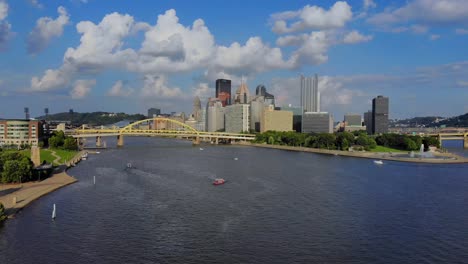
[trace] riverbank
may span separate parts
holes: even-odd
[[[64,165],[50,177],[45,180],[38,182],[29,182],[21,184],[7,184],[9,185],[2,184],[0,188],[0,202],[5,206],[5,212],[9,218],[14,217],[15,214],[35,200],[58,189],[73,183],[77,181],[77,180],[66,173]],[[16,203],[13,202],[16,198]]]
[[[239,142],[234,144],[240,145],[258,147],[274,149],[305,152],[321,154],[343,156],[361,158],[384,160],[418,163],[446,164],[451,164],[468,163],[468,159],[452,153],[433,153],[438,158],[425,158],[421,159],[417,158],[404,157],[398,156],[402,153],[390,153],[368,152],[358,152],[335,150],[319,149],[315,148],[297,147],[278,145],[258,144],[247,142]]]

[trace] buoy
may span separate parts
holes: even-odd
[[[52,219],[55,220],[56,216],[56,205],[54,202],[53,206]]]

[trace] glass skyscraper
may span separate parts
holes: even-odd
[[[309,77],[305,77],[301,74],[301,106],[303,110],[303,112],[320,112],[320,94],[318,90],[318,77],[316,73],[313,78]]]

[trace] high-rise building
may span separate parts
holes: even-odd
[[[150,118],[156,117],[161,114],[161,110],[157,108],[151,108],[147,110],[149,111],[148,112],[147,117]]]
[[[389,98],[380,95],[378,96],[372,100],[372,124],[373,122],[372,133],[375,134],[386,133],[388,132],[389,120],[389,115],[388,117],[389,111]]]
[[[301,106],[303,110],[303,112],[320,112],[320,95],[318,87],[318,77],[316,73],[314,77],[315,78],[301,76]]]
[[[265,107],[260,124],[261,124],[261,132],[270,131],[292,131],[293,127],[293,112],[289,111],[275,110],[274,106],[270,105],[269,107]]]
[[[344,121],[346,126],[362,126],[361,114],[356,114],[348,113],[344,115]]]
[[[31,119],[30,118],[29,109],[30,108],[26,107],[24,108],[25,118],[27,120]]]
[[[332,133],[333,131],[333,118],[331,114],[327,112],[307,112],[303,114],[302,119],[302,133]]]
[[[372,117],[372,111],[370,110],[364,113],[364,124],[366,127],[366,131],[369,135],[373,134],[372,130],[373,126]]]
[[[216,80],[215,97],[219,99],[220,99],[224,107],[227,105],[231,105],[231,80],[223,79],[218,79]]]
[[[48,119],[49,113],[49,108],[45,108],[44,110],[45,118]]]
[[[202,117],[202,111],[200,98],[197,95],[194,99],[193,106],[193,111],[192,113],[193,117],[197,122],[201,121]]]
[[[250,119],[249,115],[250,111],[249,112],[250,105],[246,104],[235,104],[226,107],[225,127],[225,131],[231,133],[248,132],[250,127]]]
[[[246,84],[242,78],[241,83],[241,84],[239,87],[236,92],[235,103],[240,104],[246,104],[249,102],[250,96],[249,90]]]
[[[256,131],[256,132],[260,132],[261,126],[260,122],[266,105],[265,104],[264,96],[256,96],[255,98],[251,100],[250,105],[250,129]]]
[[[256,87],[256,96],[262,96],[264,97],[265,105],[266,106],[272,105],[275,106],[275,99],[274,95],[271,94],[266,91],[266,87],[262,84]]]
[[[293,130],[297,132],[302,132],[302,114],[303,116],[302,108],[300,107],[294,107],[291,105],[287,105],[289,106],[285,106],[281,107],[281,110],[286,111],[291,111],[293,114]]]
[[[225,109],[222,105],[222,103],[220,99],[216,98],[209,98],[207,103],[206,112],[206,131],[211,132],[213,132],[220,131],[225,129]]]

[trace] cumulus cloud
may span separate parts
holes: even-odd
[[[200,83],[194,88],[193,89],[193,96],[198,96],[199,98],[204,100],[211,96],[213,93],[213,89],[210,89],[209,84],[207,83]]]
[[[440,37],[440,35],[435,34],[431,34],[433,35],[430,35],[429,39],[433,41],[439,39]]]
[[[134,89],[124,87],[124,82],[120,80],[118,80],[111,88],[108,92],[107,94],[108,96],[121,97],[126,97],[131,95],[134,91]]]
[[[96,85],[96,80],[76,80],[74,84],[73,90],[70,93],[72,99],[82,99],[86,97],[90,92],[92,87]]]
[[[382,12],[370,17],[367,21],[372,24],[379,26],[385,26],[410,22],[415,22],[427,25],[450,25],[468,22],[468,1],[464,0],[413,0],[407,2],[404,6],[394,9],[389,8]]]
[[[6,19],[8,15],[9,7],[6,1],[2,0],[0,0],[0,51],[1,51],[5,50],[7,46],[7,42],[10,40],[13,35],[12,31],[11,30],[11,24],[4,20]]]
[[[70,80],[70,67],[62,67],[56,70],[50,69],[46,70],[42,78],[33,77],[31,81],[31,91],[43,92],[51,90],[63,88],[69,84]]]
[[[36,54],[44,50],[48,46],[50,42],[54,37],[58,37],[62,35],[64,26],[69,23],[69,15],[64,7],[60,6],[57,10],[59,15],[55,20],[49,17],[43,17],[38,19],[35,27],[29,34],[27,41],[27,47],[28,53],[32,54]]]
[[[307,29],[318,30],[330,29],[343,27],[352,17],[351,6],[343,1],[338,1],[328,10],[318,6],[313,6],[307,5],[301,9],[296,11],[289,11],[273,14],[271,18],[273,25],[272,29],[274,33],[281,34],[302,31]],[[292,21],[288,26],[288,21],[292,20]]]
[[[464,35],[468,34],[468,29],[459,28],[455,30],[455,33],[459,35]]]
[[[368,9],[377,7],[377,4],[372,0],[363,0],[363,7],[365,10],[369,10]]]
[[[37,0],[29,0],[29,3],[33,6],[37,8],[43,8],[43,5]]]
[[[350,32],[344,37],[343,42],[349,44],[354,44],[363,42],[367,42],[373,39],[373,36],[369,35],[363,35],[357,31],[355,30],[354,30]]]
[[[144,84],[142,92],[142,97],[154,97],[163,99],[166,98],[178,98],[182,99],[183,95],[182,91],[177,87],[169,87],[168,84],[167,77],[163,75],[156,76],[154,75],[146,75],[144,78]]]
[[[4,20],[8,15],[9,6],[8,5],[6,1],[0,0],[0,21]]]

